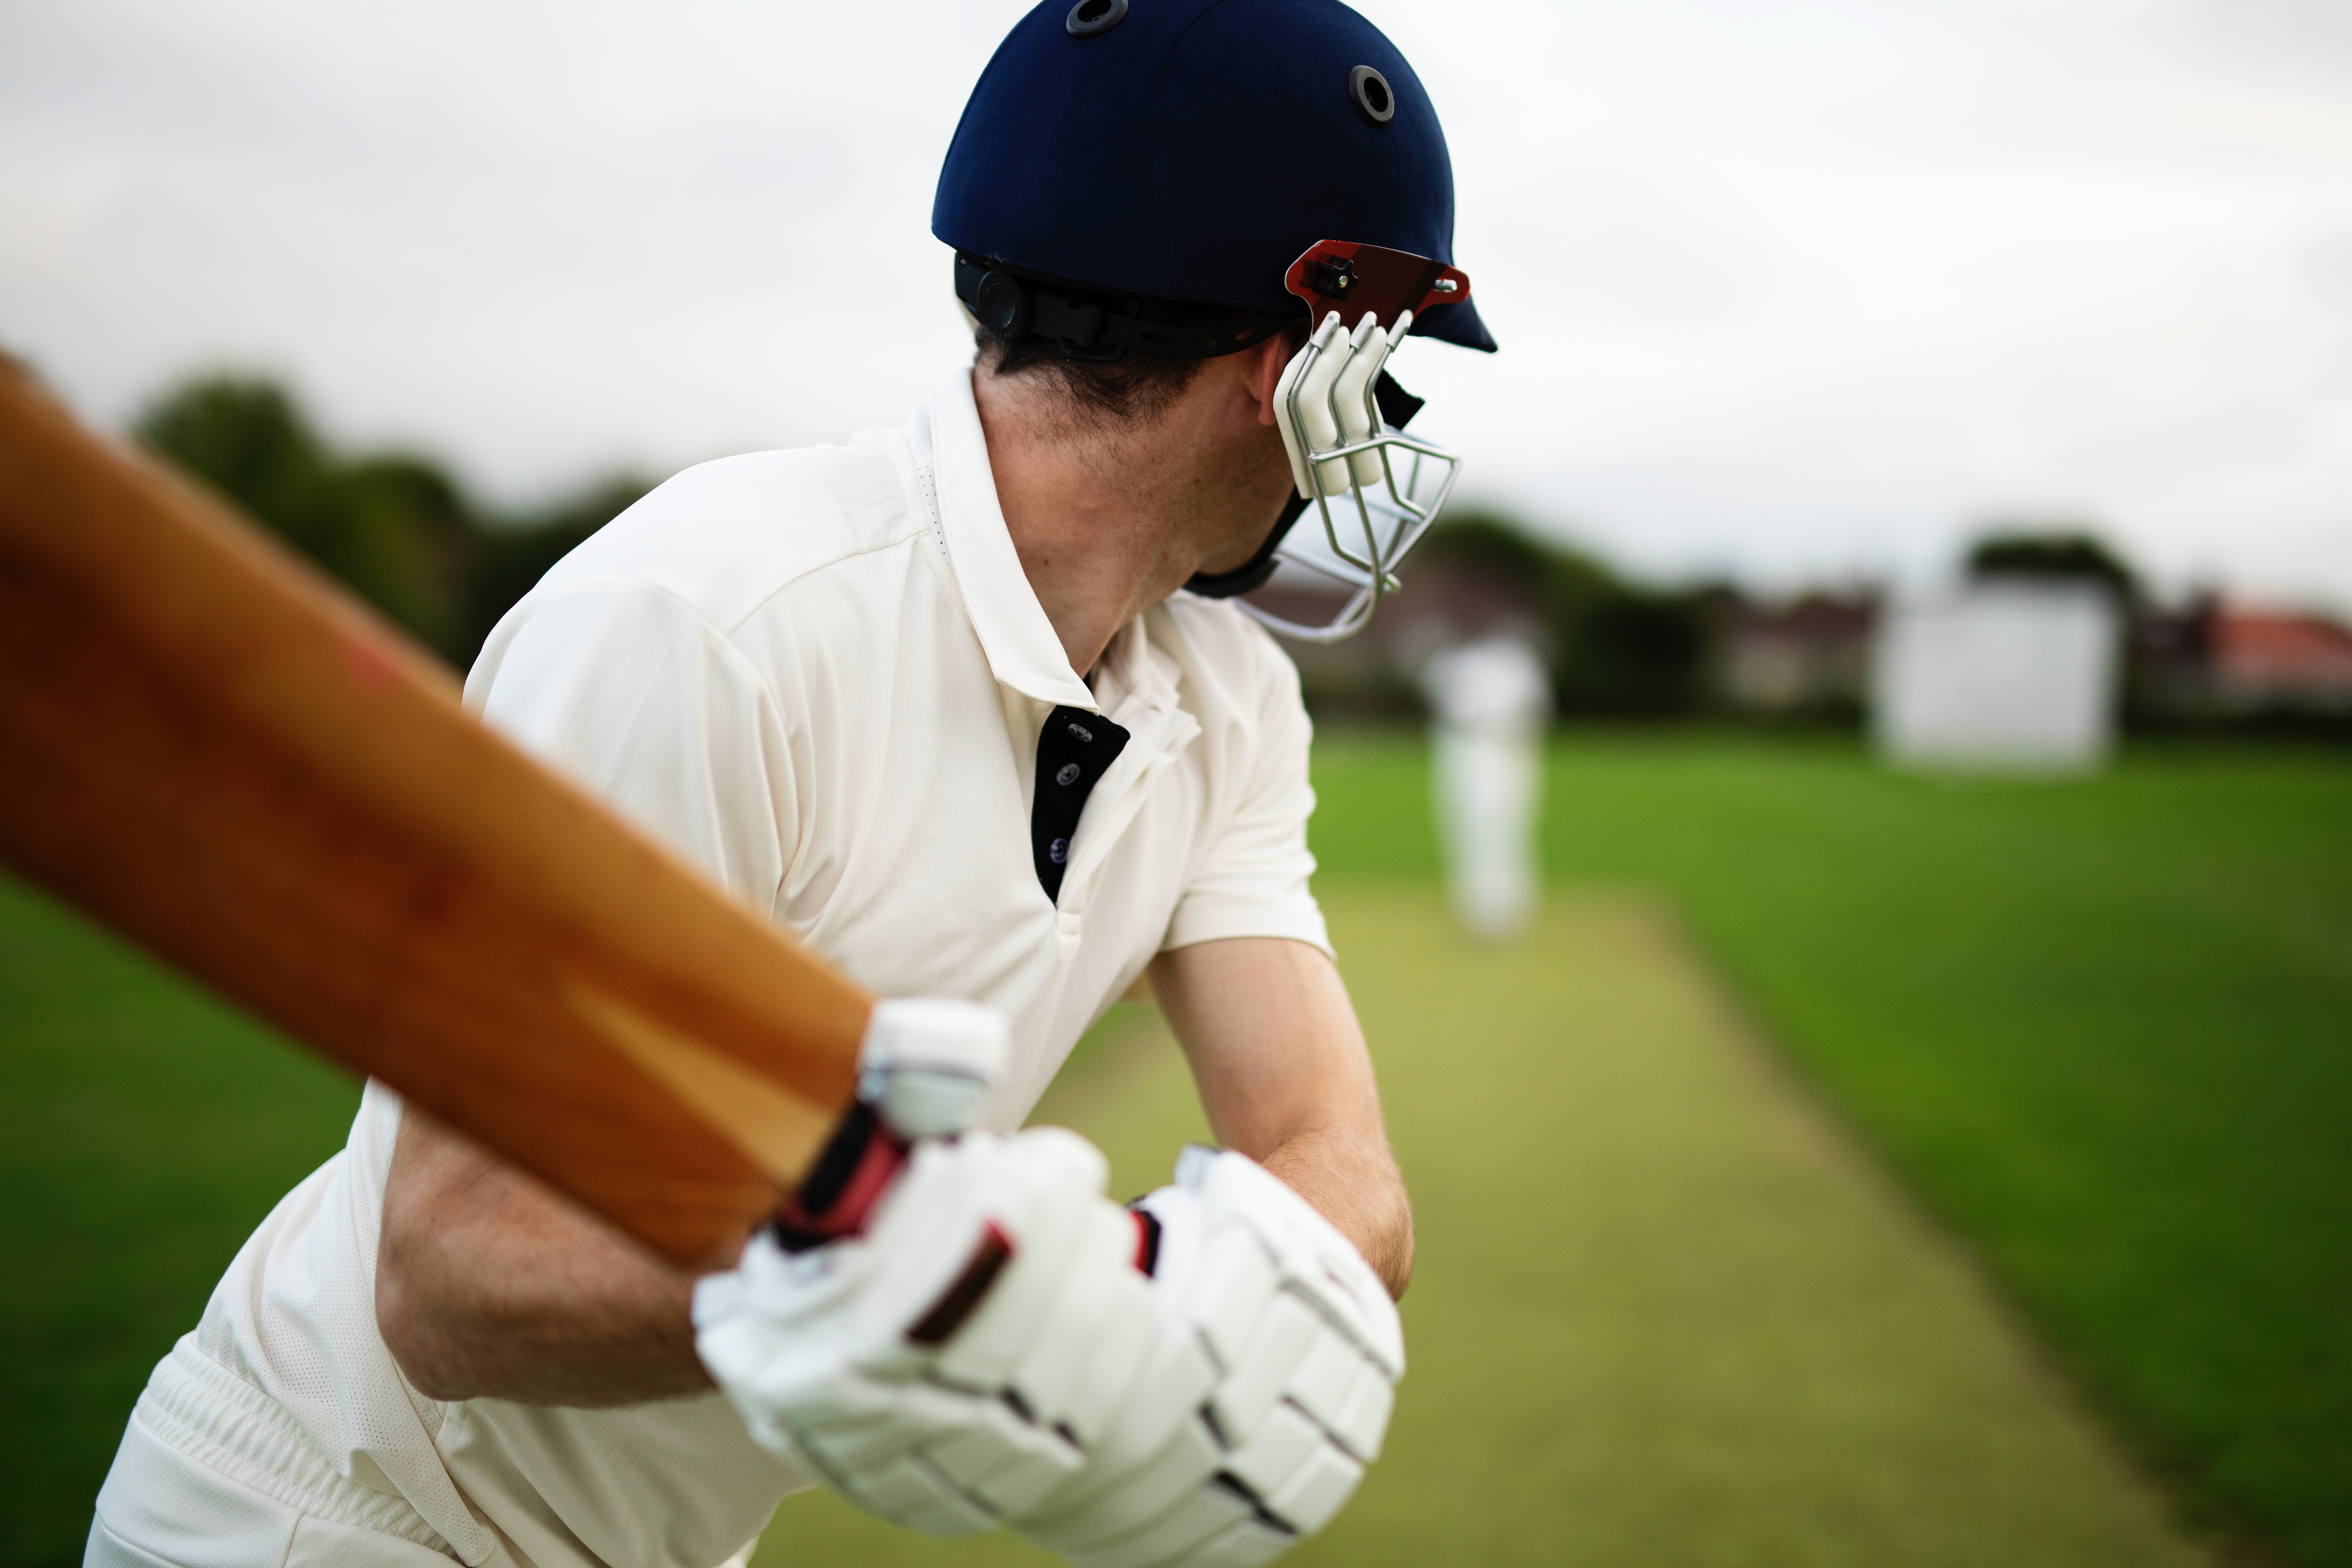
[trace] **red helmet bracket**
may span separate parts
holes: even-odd
[[[1290,266],[1285,279],[1287,290],[1307,303],[1311,322],[1318,322],[1331,310],[1339,312],[1343,324],[1353,327],[1369,310],[1382,327],[1391,330],[1407,309],[1418,315],[1433,305],[1461,302],[1470,296],[1470,280],[1459,268],[1413,254],[1366,244],[1326,239],[1309,247]]]

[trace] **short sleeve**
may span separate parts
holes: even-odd
[[[1290,938],[1332,952],[1325,922],[1308,885],[1316,862],[1307,846],[1307,828],[1316,803],[1307,771],[1313,728],[1301,701],[1295,668],[1276,651],[1266,666],[1244,743],[1234,748],[1239,774],[1229,795],[1233,802],[1178,903],[1162,946],[1163,951],[1216,940],[1244,937]]]
[[[527,597],[494,631],[467,680],[466,703],[490,725],[604,801],[759,913],[771,917],[792,849],[796,816],[790,756],[779,709],[757,674],[720,633],[685,602],[656,586],[630,579],[587,579]]]

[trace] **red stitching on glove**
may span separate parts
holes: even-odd
[[[934,1347],[946,1342],[978,1308],[1015,1251],[1012,1242],[993,1222],[990,1222],[961,1275],[906,1334],[910,1342]]]

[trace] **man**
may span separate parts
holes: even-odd
[[[1522,932],[1535,911],[1538,888],[1536,830],[1542,805],[1541,744],[1552,705],[1549,678],[1538,655],[1519,637],[1499,634],[1444,648],[1425,661],[1419,682],[1433,709],[1433,772],[1439,837],[1445,853],[1448,889],[1456,917],[1474,936],[1490,942],[1506,942]]]
[[[1450,267],[1451,174],[1433,110],[1393,46],[1334,0],[1055,0],[1020,23],[982,77],[949,154],[933,221],[979,325],[980,354],[894,431],[706,465],[675,478],[563,562],[499,625],[467,681],[467,702],[885,996],[969,997],[1008,1018],[1010,1047],[961,1116],[909,1116],[873,1036],[869,1097],[785,1221],[700,1283],[373,1084],[346,1149],[273,1212],[142,1397],[97,1510],[90,1563],[713,1564],[741,1559],[783,1495],[824,1481],[879,1515],[939,1534],[1009,1523],[1084,1563],[1262,1563],[1331,1517],[1376,1451],[1402,1356],[1391,1306],[1412,1268],[1412,1226],[1362,1041],[1307,887],[1307,724],[1287,660],[1227,596],[1257,585],[1291,549],[1372,603],[1431,507],[1387,479],[1390,450],[1451,469],[1436,448],[1370,429],[1389,327],[1492,348]],[[1184,1046],[1223,1154],[1194,1153],[1136,1220],[1103,1198],[1100,1159],[1070,1135],[1017,1128],[1080,1032],[1146,977]],[[917,1142],[897,1177],[868,1180],[877,1151],[976,1121],[983,1131]],[[1327,237],[1371,247],[1285,271]],[[830,279],[838,309],[887,309]],[[1385,302],[1335,321],[1349,289]]]

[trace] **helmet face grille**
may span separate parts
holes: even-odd
[[[1276,417],[1303,506],[1299,527],[1280,531],[1269,542],[1275,572],[1231,590],[1243,595],[1266,590],[1263,600],[1244,598],[1239,607],[1280,635],[1318,644],[1338,641],[1362,628],[1382,599],[1400,586],[1394,569],[1432,522],[1452,489],[1460,458],[1450,449],[1402,431],[1420,404],[1388,379],[1384,364],[1411,326],[1409,310],[1386,326],[1368,310],[1349,332],[1336,310],[1328,313],[1286,368],[1276,392]]]

